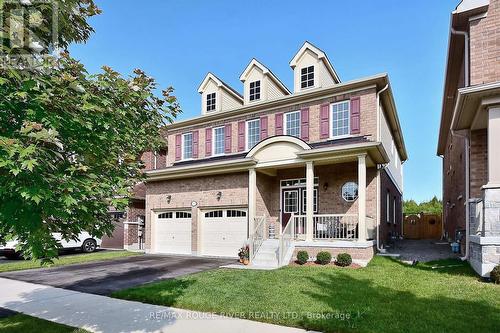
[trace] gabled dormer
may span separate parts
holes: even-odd
[[[340,79],[325,53],[321,50],[310,43],[306,41],[290,62],[290,66],[294,71],[294,93],[300,92],[315,88],[320,88],[334,85],[335,84],[340,83]]]
[[[212,73],[208,73],[197,91],[201,94],[201,101],[202,115],[233,109],[243,105],[243,97],[236,91],[213,74]]]
[[[244,85],[244,101],[245,105],[256,102],[269,100],[291,94],[284,84],[264,65],[254,58],[251,61],[241,75],[240,78]]]

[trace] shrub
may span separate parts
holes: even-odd
[[[492,281],[496,284],[500,284],[500,265],[496,265],[498,266],[494,267],[490,274],[490,277]]]
[[[301,265],[305,264],[308,260],[309,259],[309,255],[307,251],[298,251],[297,256],[297,263]]]
[[[339,253],[341,254],[337,255],[336,262],[337,265],[342,267],[346,267],[351,265],[352,261],[352,258],[350,254],[346,253]]]
[[[329,252],[323,251],[318,253],[316,259],[317,257],[317,262],[322,265],[325,265],[330,263],[332,258],[332,256]]]

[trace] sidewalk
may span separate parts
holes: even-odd
[[[32,316],[75,327],[80,327],[92,332],[116,333],[121,332],[163,332],[167,333],[184,332],[222,333],[227,332],[260,332],[305,332],[304,330],[268,324],[247,320],[226,317],[205,313],[128,301],[36,284],[0,278],[0,307],[23,313]]]

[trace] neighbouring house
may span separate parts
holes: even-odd
[[[443,157],[443,213],[444,223],[443,236],[451,240],[460,242],[462,254],[469,260],[473,268],[482,276],[488,276],[492,268],[500,262],[500,148],[495,145],[500,144],[500,0],[463,0],[452,13],[441,120],[437,153]]]
[[[326,54],[307,41],[290,61],[294,80],[292,93],[272,71],[256,59],[251,60],[240,76],[243,86],[243,96],[212,73],[207,73],[198,90],[201,96],[201,115],[195,118],[176,122],[165,127],[165,134],[169,149],[165,159],[157,159],[152,170],[146,171],[146,251],[153,253],[169,253],[202,256],[237,257],[239,248],[248,243],[250,247],[250,258],[254,265],[275,267],[288,263],[298,250],[305,249],[315,258],[317,251],[329,251],[334,255],[347,251],[356,260],[371,260],[378,245],[381,249],[394,237],[401,235],[403,179],[403,162],[408,158],[388,76],[384,74],[342,82]]]

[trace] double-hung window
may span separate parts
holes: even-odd
[[[214,111],[216,108],[216,93],[210,93],[206,95],[206,110],[209,111]]]
[[[225,136],[225,132],[224,127],[218,127],[213,129],[213,147],[214,155],[220,155],[224,153]]]
[[[260,120],[258,119],[254,119],[256,120],[251,120],[246,122],[246,130],[247,136],[246,145],[247,143],[246,149],[249,150],[253,148],[260,140]]]
[[[312,87],[314,86],[314,66],[309,66],[301,69],[301,87],[302,89]]]
[[[332,115],[331,120],[332,118],[332,136],[333,138],[346,136],[350,134],[350,101],[342,101],[344,102],[339,102],[331,105]]]
[[[251,101],[255,101],[260,99],[260,80],[257,81],[251,82],[250,83],[249,100]]]
[[[182,158],[185,159],[190,159],[192,158],[193,144],[192,137],[192,133],[187,133],[182,135]]]
[[[291,136],[300,137],[300,125],[301,121],[300,116],[300,111],[293,111],[295,112],[290,112],[285,114],[285,134]]]

